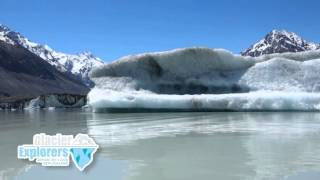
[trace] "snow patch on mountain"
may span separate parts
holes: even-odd
[[[35,43],[31,41],[19,33],[11,30],[5,26],[0,24],[0,40],[13,45],[18,45],[22,46],[27,49],[31,52],[39,56],[62,72],[67,73],[74,75],[79,79],[87,86],[92,87],[93,83],[89,77],[89,73],[92,69],[103,65],[104,63],[102,60],[96,57],[90,52],[85,52],[78,54],[67,54],[56,51],[52,49],[47,45],[43,45]]]
[[[8,36],[9,32],[10,34],[10,29],[5,26],[4,26],[0,24],[0,41],[3,41],[9,44],[14,45],[14,41],[11,40]]]

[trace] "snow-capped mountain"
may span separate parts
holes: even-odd
[[[74,54],[67,54],[55,51],[48,46],[35,43],[29,40],[19,33],[11,30],[5,26],[0,24],[0,40],[13,45],[20,45],[37,55],[55,67],[60,71],[65,73],[74,75],[78,78],[87,86],[91,87],[93,84],[88,75],[91,70],[96,67],[103,65],[104,63],[102,60],[96,57],[90,52],[86,52],[78,54],[72,55]]]
[[[315,50],[320,48],[320,44],[317,44],[312,42],[308,42],[296,34],[292,32],[289,32],[285,30],[274,30],[269,33],[261,40],[243,52],[241,52],[241,55],[246,56],[250,56],[255,57],[266,54],[280,53],[289,52],[298,52],[311,50]]]

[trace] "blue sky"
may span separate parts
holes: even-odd
[[[90,51],[106,61],[114,60],[125,55],[146,52],[167,50],[175,48],[199,46],[228,49],[233,52],[238,53],[253,43],[262,38],[265,34],[273,29],[285,29],[295,32],[308,40],[320,42],[320,25],[319,21],[320,13],[320,2],[316,0],[231,0],[222,0],[218,1],[210,0],[56,0],[52,1],[36,0],[23,1],[19,0],[1,0],[0,23],[7,25],[12,29],[20,32],[33,41],[46,44],[59,51],[70,53],[75,53],[83,51]]]

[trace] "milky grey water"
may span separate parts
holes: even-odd
[[[116,180],[120,179],[131,180],[199,180],[217,179],[222,180],[277,180],[320,179],[320,113],[265,112],[243,113],[220,112],[214,113],[154,113],[116,114],[98,114],[77,110],[42,110],[18,112],[0,111],[0,179],[105,179]],[[93,137],[100,146],[93,163],[85,172],[79,172],[74,166],[61,168],[48,168],[16,158],[16,149],[19,144],[32,144],[32,136],[36,133],[54,134],[59,133],[67,134],[88,133]]]

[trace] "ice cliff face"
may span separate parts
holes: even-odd
[[[36,98],[29,101],[25,102],[24,108],[27,109],[47,108],[52,108],[50,107],[59,108],[80,108],[85,105],[86,105],[86,96],[80,95],[57,94],[51,94],[53,95],[42,95]]]
[[[61,72],[68,73],[75,76],[80,80],[87,86],[92,87],[94,83],[90,79],[88,75],[91,70],[96,67],[103,65],[104,63],[102,60],[96,57],[89,52],[82,53],[73,55],[71,54],[67,54],[55,51],[46,45],[42,45],[32,42],[19,33],[11,30],[5,26],[0,24],[0,41],[3,41],[12,45],[20,45],[22,46],[43,59],[55,67]]]
[[[80,108],[86,105],[86,95],[81,95],[61,94],[51,94],[49,95],[41,95],[33,99],[25,99],[18,101],[7,103],[9,102],[4,102],[0,103],[0,110],[4,109],[5,110],[14,110],[19,109],[19,110],[23,109],[28,110],[38,109],[42,109],[46,108],[51,110],[57,108]]]
[[[159,53],[150,53],[125,57],[108,65],[98,68],[92,72],[91,76],[96,83],[96,87],[88,95],[89,103],[94,110],[131,109],[172,110],[190,110],[194,111],[201,110],[303,110],[320,110],[320,73],[320,51],[312,51],[297,53],[288,53],[267,55],[255,58],[238,56],[224,50],[201,48],[188,48]]]
[[[274,30],[269,33],[261,40],[240,54],[244,56],[250,56],[255,57],[267,54],[279,53],[290,52],[300,52],[304,51],[315,50],[320,48],[320,45],[312,42],[308,42],[296,34],[292,32],[289,32],[285,30]]]

